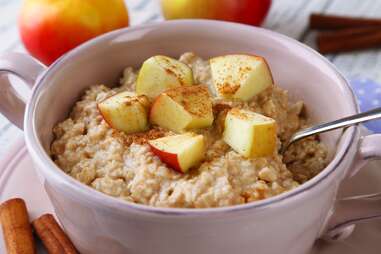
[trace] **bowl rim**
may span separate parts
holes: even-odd
[[[349,106],[355,113],[359,112],[359,108],[352,90],[347,81],[334,65],[313,49],[292,38],[282,34],[262,28],[237,23],[222,21],[195,19],[197,20],[181,20],[165,21],[158,23],[153,23],[119,29],[97,37],[86,42],[62,56],[51,65],[38,79],[35,84],[25,112],[24,122],[25,130],[24,128],[25,139],[28,150],[32,157],[38,171],[42,171],[44,177],[54,182],[56,187],[63,191],[71,188],[71,192],[65,191],[64,195],[74,200],[81,199],[82,205],[86,204],[90,206],[98,205],[97,208],[106,211],[124,211],[135,212],[140,214],[155,215],[192,216],[206,216],[212,214],[221,214],[248,210],[249,209],[265,208],[301,195],[306,191],[315,187],[322,181],[327,179],[344,160],[347,155],[359,132],[358,127],[352,127],[347,129],[342,135],[345,139],[340,149],[331,161],[318,175],[294,189],[266,199],[244,204],[230,206],[211,208],[163,208],[129,202],[107,195],[88,186],[71,177],[61,170],[51,159],[39,140],[36,129],[35,118],[36,107],[40,93],[47,84],[44,80],[64,62],[74,55],[86,48],[103,41],[108,41],[120,35],[144,29],[160,29],[160,27],[173,25],[180,26],[214,26],[238,28],[245,29],[245,33],[251,30],[256,30],[271,37],[276,37],[281,40],[294,44],[300,48],[309,52],[326,64],[334,73],[340,82],[336,83],[344,88],[345,93],[348,98]]]

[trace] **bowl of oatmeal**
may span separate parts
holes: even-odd
[[[354,97],[346,81],[328,61],[311,49],[285,36],[263,29],[226,22],[195,20],[165,22],[115,31],[90,41],[70,52],[46,69],[29,57],[18,54],[3,55],[2,69],[17,73],[29,83],[35,83],[32,95],[27,104],[23,126],[19,116],[23,114],[23,106],[16,96],[8,96],[6,103],[13,103],[13,110],[3,110],[15,124],[24,129],[26,143],[38,173],[55,209],[56,215],[81,253],[251,253],[255,251],[261,253],[306,253],[318,237],[329,227],[337,190],[342,180],[352,172],[353,160],[358,150],[360,136],[357,127],[309,138],[295,144],[283,155],[278,152],[281,146],[294,132],[311,124],[328,121],[359,112]],[[370,141],[359,145],[365,146],[375,141],[375,136],[367,136]]]
[[[150,57],[139,68],[125,67],[119,83],[111,87],[101,84],[90,86],[75,104],[68,117],[53,128],[54,138],[49,152],[58,167],[73,178],[105,194],[130,202],[158,207],[189,208],[207,208],[229,206],[248,203],[272,197],[295,188],[317,175],[328,163],[327,148],[315,137],[301,141],[290,148],[284,156],[279,153],[280,146],[295,132],[308,124],[307,106],[300,100],[292,102],[287,91],[273,81],[270,69],[263,58],[249,55],[228,55],[204,59],[192,52],[185,52],[176,59],[161,55]],[[263,121],[246,121],[239,116],[268,117]],[[232,76],[247,76],[238,81]],[[234,68],[228,62],[241,66]],[[239,88],[248,90],[239,94]],[[234,85],[241,86],[234,90]]]

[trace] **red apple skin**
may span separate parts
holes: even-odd
[[[222,20],[235,22],[258,26],[261,25],[269,10],[271,5],[271,0],[161,0],[164,17],[167,19],[187,19],[191,18],[212,19]]]
[[[158,149],[154,146],[148,142],[149,146],[150,146],[151,150],[154,154],[160,158],[160,160],[169,166],[173,169],[181,173],[185,173],[181,170],[181,167],[178,161],[177,155],[175,154],[169,153]]]
[[[20,36],[27,50],[44,64],[49,65],[66,52],[86,41],[92,38],[109,31],[128,26],[129,22],[127,10],[123,0],[58,0],[25,0],[21,10],[18,22]]]

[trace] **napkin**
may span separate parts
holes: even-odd
[[[362,112],[364,112],[381,106],[381,84],[371,79],[365,78],[355,78],[350,80],[351,85],[354,92],[357,98],[358,103]],[[377,133],[381,133],[381,120],[374,120],[376,121],[371,121],[364,124],[364,126],[372,132]]]

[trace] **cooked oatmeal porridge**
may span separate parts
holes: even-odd
[[[158,207],[202,208],[228,206],[261,200],[290,190],[310,179],[320,172],[327,165],[327,152],[325,146],[315,137],[310,137],[291,146],[283,157],[278,151],[282,143],[295,132],[308,124],[303,101],[298,101],[294,103],[289,101],[287,92],[275,84],[270,85],[247,100],[228,99],[217,95],[219,87],[213,84],[210,62],[202,59],[193,53],[185,53],[180,57],[179,61],[189,67],[193,74],[193,83],[208,89],[211,96],[212,120],[208,126],[206,118],[201,121],[206,127],[192,128],[192,137],[203,137],[203,158],[196,161],[187,172],[175,171],[152,147],[150,141],[177,135],[179,131],[156,124],[156,120],[143,130],[131,133],[111,127],[110,121],[100,113],[99,103],[116,94],[126,91],[135,92],[138,75],[138,71],[128,66],[124,71],[119,86],[113,88],[103,85],[95,85],[89,88],[73,108],[68,119],[56,125],[53,131],[55,137],[51,147],[51,155],[57,165],[65,172],[79,181],[105,194],[131,202]],[[249,111],[263,115],[267,119],[273,119],[276,124],[275,149],[263,156],[245,156],[227,142],[224,133],[227,115],[233,108],[245,112]],[[135,97],[145,106],[133,108],[152,115],[155,109],[148,110],[154,99],[151,95]],[[137,127],[145,125],[144,119],[135,122]],[[186,155],[184,160],[192,155]]]

